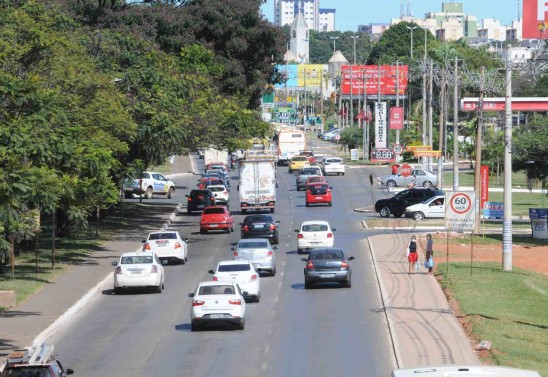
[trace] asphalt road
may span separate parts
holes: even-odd
[[[142,292],[114,296],[110,289],[97,296],[74,319],[50,339],[66,367],[73,368],[78,376],[344,376],[388,376],[394,367],[391,347],[378,287],[366,241],[367,232],[360,224],[363,214],[352,212],[354,208],[370,205],[373,199],[369,182],[369,172],[364,169],[347,169],[347,175],[328,177],[334,192],[333,207],[305,207],[303,192],[297,192],[294,185],[295,177],[287,173],[287,167],[280,167],[277,174],[278,190],[276,217],[280,222],[280,244],[277,253],[278,274],[274,277],[263,277],[261,303],[249,303],[245,331],[218,329],[190,333],[189,315],[191,299],[186,296],[201,281],[210,279],[208,272],[219,260],[231,259],[230,243],[239,240],[239,233],[199,235],[198,228],[199,214],[190,216],[183,212],[171,226],[189,238],[189,262],[185,265],[166,266],[166,290],[161,294]],[[346,249],[347,254],[357,257],[353,264],[353,284],[351,289],[334,286],[304,291],[303,276],[304,263],[296,252],[296,235],[293,231],[303,220],[327,219],[335,229],[335,245]],[[242,222],[243,216],[239,215],[236,180],[233,180],[230,204],[236,214],[236,222]],[[195,185],[196,176],[183,175],[173,178],[177,186],[189,188]],[[182,201],[189,189],[177,189],[173,203]]]

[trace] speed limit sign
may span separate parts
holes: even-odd
[[[474,229],[475,225],[475,192],[455,192],[455,193],[446,193],[446,211],[445,215],[446,219],[446,228],[449,230],[465,231]]]
[[[395,144],[393,148],[394,153],[397,155],[401,155],[403,152],[403,146],[400,144]]]

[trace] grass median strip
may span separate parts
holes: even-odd
[[[515,268],[510,272],[502,271],[499,263],[474,263],[471,276],[470,263],[450,263],[448,274],[446,264],[440,263],[436,271],[442,275],[440,281],[447,294],[458,302],[458,317],[477,342],[485,340],[492,342],[492,348],[490,352],[481,353],[481,357],[484,362],[505,366],[537,370],[541,375],[548,375],[548,286],[548,278],[543,275]]]

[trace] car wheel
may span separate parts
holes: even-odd
[[[259,293],[256,297],[255,295],[254,302],[256,303],[260,302],[260,295]]]
[[[344,172],[340,174],[342,174],[343,177],[345,174]]]
[[[330,208],[332,206],[332,202],[330,202],[328,204]]]
[[[247,212],[247,210],[245,209],[241,209],[241,213],[244,214],[248,213]]]
[[[116,287],[114,287],[114,293],[115,295],[119,295],[122,294],[123,291],[122,288]]]
[[[395,181],[393,180],[389,180],[387,183],[387,187],[391,187],[392,188],[397,186]]]
[[[275,208],[271,208],[270,211],[270,213],[274,213],[275,212]]]
[[[433,186],[432,182],[428,181],[426,181],[423,183],[423,187],[428,188],[434,187]]]
[[[153,189],[150,187],[148,187],[145,194],[145,198],[148,199],[152,199],[153,195]]]
[[[191,323],[191,331],[194,332],[202,330],[200,329],[202,328],[198,325],[193,323]]]
[[[187,209],[187,214],[191,214],[192,212],[192,210],[188,208]]]
[[[298,247],[297,252],[298,254],[302,254],[303,253],[303,249],[299,248]]]
[[[305,280],[305,289],[311,289],[313,286],[313,284],[307,280]]]
[[[206,234],[207,232],[208,231],[204,229],[200,229],[200,234]]]
[[[170,188],[169,189],[167,195],[167,197],[168,199],[172,199],[174,191],[174,188],[172,187]]]
[[[241,323],[239,324],[237,328],[239,329],[237,330],[244,330],[245,326],[245,319],[242,319]]]
[[[351,288],[351,279],[350,279],[346,281],[344,286],[346,287],[344,288]]]
[[[310,203],[308,202],[306,202],[306,207],[309,207],[310,205]]]
[[[382,207],[379,212],[381,217],[387,218],[390,217],[390,210],[389,208],[385,206],[386,207]]]
[[[271,270],[270,275],[271,276],[275,276],[277,271],[276,272],[276,268],[275,268]]]
[[[161,283],[156,287],[155,288],[155,293],[162,293],[162,283]]]
[[[416,212],[413,214],[413,218],[417,221],[419,221],[424,220],[425,216],[422,212]]]
[[[124,196],[126,199],[131,199],[133,196],[132,192],[126,192],[125,191]]]

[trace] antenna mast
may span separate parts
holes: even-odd
[[[407,15],[408,17],[412,17],[413,16],[411,10],[411,0],[407,0]]]
[[[517,1],[518,7],[518,21],[522,20],[521,19],[521,11],[520,0]]]

